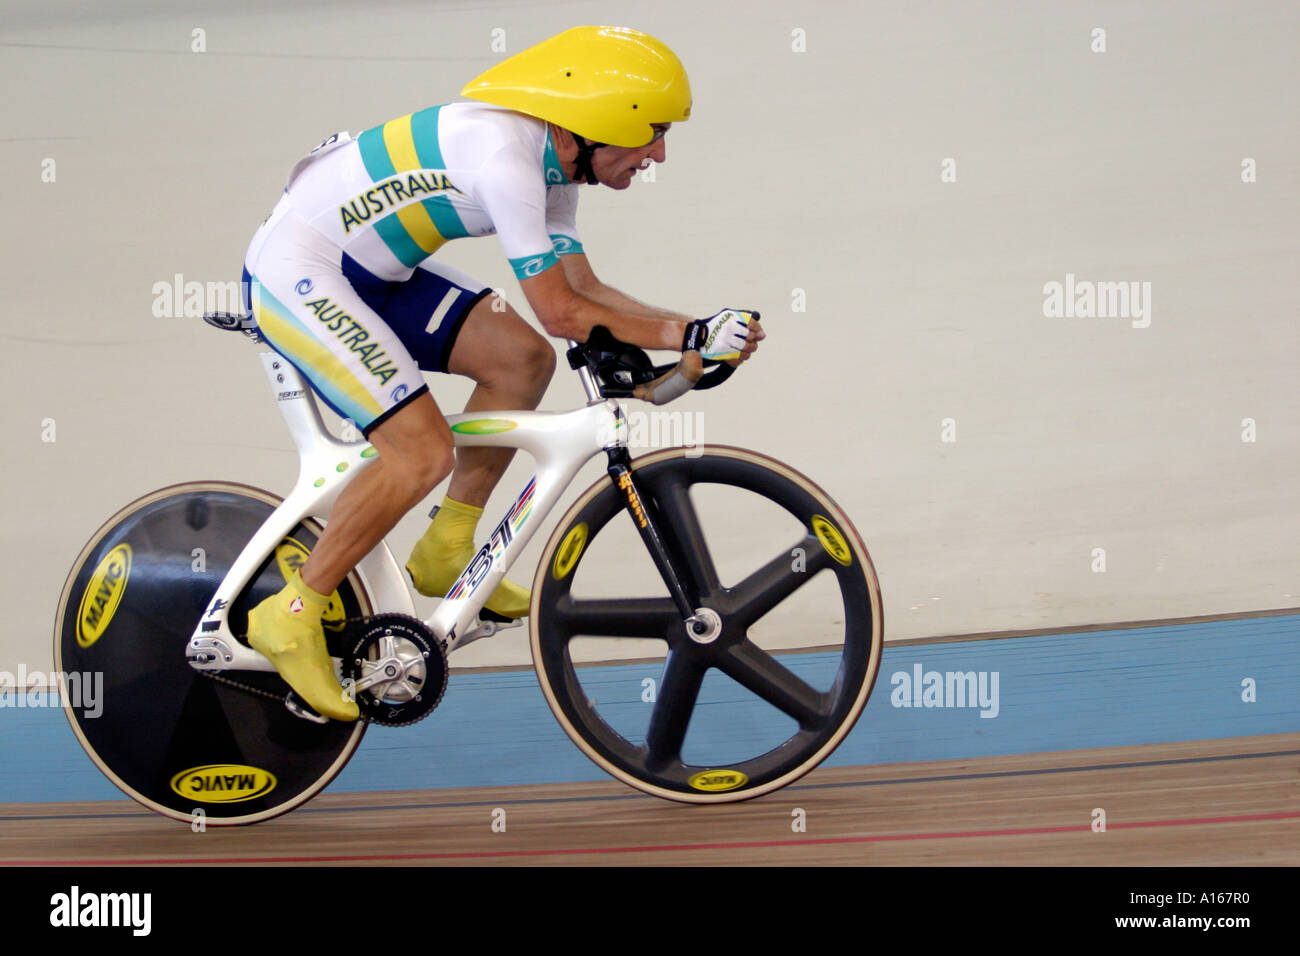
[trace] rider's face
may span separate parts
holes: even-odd
[[[664,135],[668,128],[668,124],[656,126],[657,136],[651,143],[641,147],[630,148],[611,146],[602,147],[593,152],[592,169],[601,184],[619,190],[628,188],[637,172],[650,166],[651,162],[662,163],[667,159]]]
[[[671,124],[656,124],[656,137],[651,143],[638,147],[601,146],[592,153],[592,170],[600,183],[614,189],[621,190],[628,188],[637,172],[643,168],[648,168],[651,162],[662,163],[666,161],[666,150],[664,136]],[[567,148],[561,148],[561,158],[571,179],[574,178],[573,166],[578,150],[571,137],[566,134]]]

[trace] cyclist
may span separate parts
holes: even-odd
[[[473,80],[461,93],[471,100],[423,109],[352,137],[335,133],[295,166],[278,205],[254,236],[244,263],[250,308],[266,341],[301,371],[327,404],[359,426],[379,458],[340,494],[314,552],[282,590],[250,611],[248,640],[308,704],[327,717],[354,721],[359,711],[337,682],[320,623],[332,593],[357,563],[450,473],[446,496],[406,564],[417,590],[428,596],[444,596],[475,553],[474,534],[482,509],[513,455],[513,449],[454,448],[450,431],[420,370],[465,374],[477,383],[465,411],[536,408],[554,371],[555,350],[505,302],[473,278],[429,257],[449,239],[496,233],[536,317],[550,335],[585,342],[594,326],[606,326],[618,339],[644,348],[698,350],[704,358],[745,362],[764,336],[756,313],[729,309],[699,320],[641,304],[596,279],[575,227],[579,182],[625,190],[638,170],[665,159],[664,133],[691,114],[688,76],[672,51],[649,35],[622,27],[576,27],[507,59]],[[504,580],[485,605],[510,619],[527,615],[529,591]]]

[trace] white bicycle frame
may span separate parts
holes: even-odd
[[[448,652],[496,631],[496,624],[478,619],[481,609],[584,463],[601,451],[627,445],[627,422],[620,404],[602,397],[588,368],[577,369],[588,398],[587,407],[567,412],[508,411],[447,416],[456,447],[508,447],[526,450],[535,460],[537,471],[426,623]],[[278,404],[301,458],[297,484],[248,542],[230,568],[189,640],[187,654],[197,670],[275,671],[269,660],[237,639],[229,628],[228,609],[271,553],[305,517],[323,520],[341,492],[378,454],[366,441],[344,442],[333,437],[325,427],[314,398],[299,372],[279,354],[267,351],[260,355]],[[403,573],[384,541],[359,562],[356,571],[377,612],[416,613]]]

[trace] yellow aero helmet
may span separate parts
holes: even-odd
[[[679,59],[668,47],[649,35],[629,28],[601,26],[579,26],[563,32],[500,62],[469,83],[462,91],[463,96],[512,109],[555,124],[594,142],[631,148],[648,144],[655,137],[654,125],[685,121],[690,116],[691,96],[687,75]]]

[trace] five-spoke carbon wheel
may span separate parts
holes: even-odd
[[[807,478],[776,460],[742,449],[708,445],[701,449],[672,448],[635,459],[632,472],[643,504],[660,531],[695,611],[684,619],[626,512],[627,498],[605,478],[588,489],[561,519],[543,554],[535,580],[530,617],[532,653],[543,693],[564,730],[585,753],[613,776],[649,794],[684,802],[711,803],[748,799],[784,787],[823,761],[846,737],[866,705],[879,665],[883,639],[881,592],[867,551],[849,520],[830,498]]]

